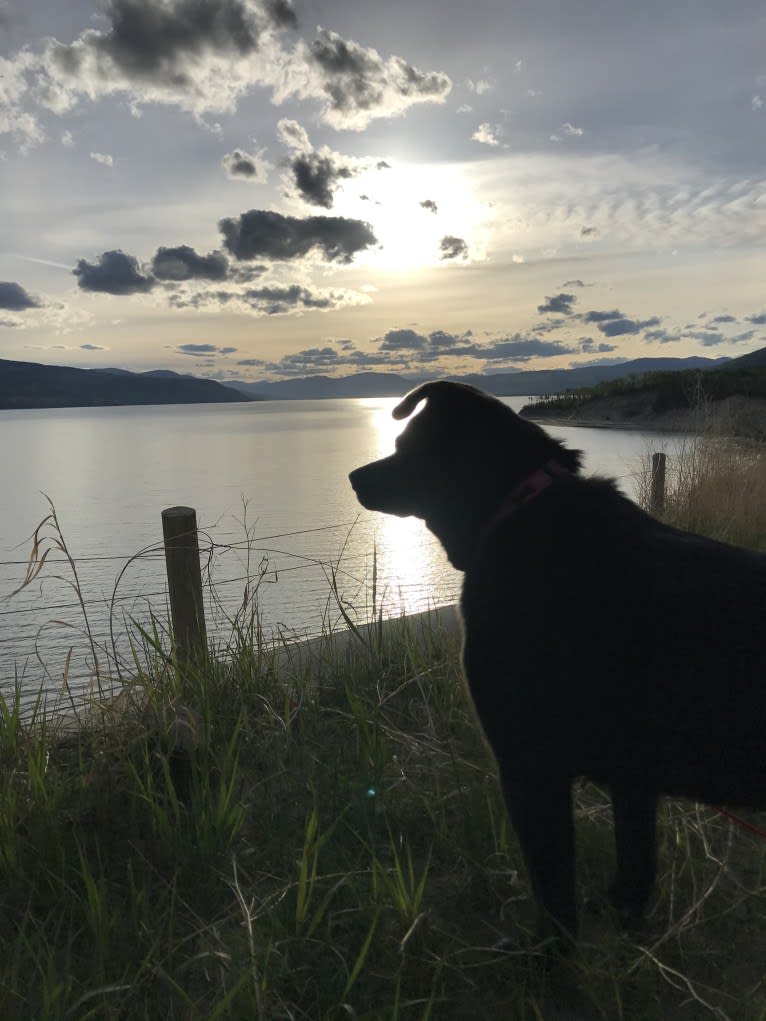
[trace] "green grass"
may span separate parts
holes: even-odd
[[[583,940],[569,960],[548,964],[534,937],[534,908],[515,839],[508,826],[491,762],[465,697],[455,642],[434,627],[424,635],[408,626],[360,630],[346,649],[328,642],[320,663],[287,673],[279,651],[262,642],[253,606],[234,620],[226,663],[211,660],[180,676],[153,633],[143,637],[147,655],[136,658],[135,677],[119,698],[91,710],[88,726],[63,727],[40,713],[24,717],[19,693],[0,704],[0,1012],[1,1021],[190,1021],[283,1019],[395,1021],[589,1019],[649,1021],[704,1018],[766,1020],[766,843],[735,828],[712,810],[670,802],[661,812],[661,881],[644,931],[631,939],[619,931],[604,899],[613,866],[610,814],[605,794],[587,785],[576,796]]]

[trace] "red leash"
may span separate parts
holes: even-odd
[[[716,811],[731,820],[744,829],[761,838],[766,840],[766,832],[740,818],[726,809],[720,806],[713,806]]]

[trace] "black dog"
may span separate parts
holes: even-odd
[[[350,481],[364,507],[401,516],[418,515],[441,541],[453,565],[465,573],[461,602],[465,636],[463,662],[470,693],[497,762],[506,803],[522,849],[542,919],[570,936],[577,932],[571,783],[583,775],[611,788],[618,870],[610,894],[625,924],[638,919],[644,911],[656,874],[655,821],[658,795],[670,795],[711,802],[766,809],[766,557],[664,526],[619,493],[612,481],[579,476],[580,457],[496,399],[465,385],[443,381],[424,384],[408,394],[393,411],[394,419],[406,419],[423,399],[427,404],[398,437],[395,454],[351,472]]]

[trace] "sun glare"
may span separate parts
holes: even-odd
[[[444,559],[437,542],[425,529],[423,521],[414,517],[401,518],[391,515],[376,515],[375,528],[375,540],[379,575],[385,588],[385,599],[394,612],[413,612],[425,608],[429,601],[429,596],[445,568]],[[374,458],[383,458],[393,453],[395,438],[408,423],[394,420],[391,415],[396,399],[369,398],[359,402],[368,409],[375,436]]]
[[[336,198],[335,207],[341,215],[365,220],[371,223],[380,247],[356,258],[357,263],[387,271],[416,271],[443,263],[442,239],[446,237],[462,239],[467,247],[467,256],[473,261],[484,259],[486,252],[485,224],[487,209],[478,200],[464,170],[449,164],[428,166],[398,164],[392,167],[369,169],[347,182]],[[454,261],[464,261],[459,255]]]

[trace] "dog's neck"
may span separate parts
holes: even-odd
[[[567,477],[571,474],[553,458],[530,474],[507,495],[502,500],[483,528],[476,546],[477,551],[481,551],[490,536],[499,525],[515,513],[519,508],[533,500],[546,490],[558,478]]]

